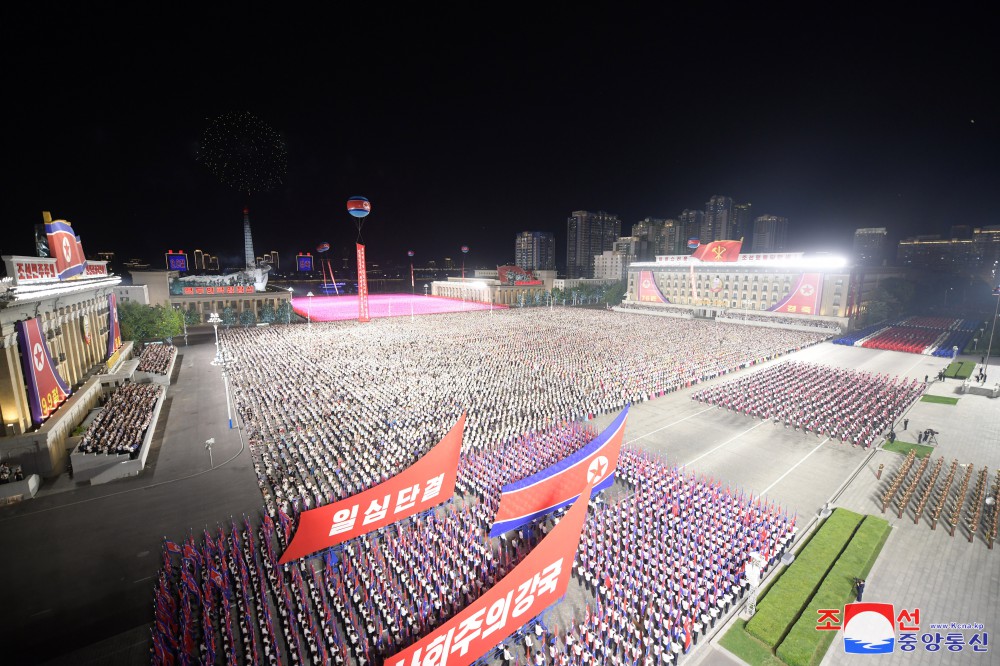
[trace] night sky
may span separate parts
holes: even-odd
[[[362,194],[374,204],[364,232],[371,260],[403,263],[407,248],[417,251],[417,262],[458,255],[461,244],[471,245],[470,265],[512,262],[514,234],[525,229],[556,232],[558,264],[564,264],[566,217],[575,209],[605,210],[621,215],[624,233],[643,216],[674,217],[685,208],[702,208],[714,193],[753,203],[754,213],[788,216],[791,250],[846,250],[855,227],[888,226],[893,239],[916,233],[946,233],[951,224],[1000,224],[996,52],[989,18],[971,11],[936,14],[909,6],[891,17],[851,14],[732,13],[722,6],[691,9],[660,3],[658,13],[624,13],[618,9],[585,12],[575,3],[546,8],[467,4],[448,12],[423,2],[406,9],[342,10],[337,2],[316,16],[258,12],[248,7],[158,15],[43,8],[40,16],[7,16],[1,22],[7,133],[3,142],[8,186],[2,198],[2,254],[32,254],[32,227],[46,210],[73,223],[89,256],[105,250],[162,264],[162,251],[196,248],[234,260],[242,255],[242,207],[249,204],[257,251],[278,249],[284,269],[293,254],[327,240],[338,257],[355,239],[344,200]],[[273,127],[288,145],[285,183],[268,192],[237,193],[196,160],[200,137],[214,117],[247,110]]]

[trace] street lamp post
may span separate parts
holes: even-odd
[[[213,327],[215,334],[216,355],[213,364],[219,365],[220,361],[219,343],[217,330],[218,326],[222,321],[217,312],[212,312],[208,321]]]
[[[290,316],[292,308],[292,296],[291,296],[294,292],[293,288],[289,287],[288,290],[290,294],[289,302],[289,306],[287,310],[287,321],[286,323],[290,325]]]
[[[997,319],[1000,314],[1000,286],[998,286],[993,290],[993,294],[997,301],[989,339],[989,343],[986,352],[986,356],[984,366],[982,373],[985,377],[989,366],[996,323]]]
[[[309,299],[308,303],[307,314],[307,326],[311,326],[311,303],[313,294],[310,290],[307,294],[308,299]]]
[[[206,450],[209,452],[210,458],[210,465],[213,470],[214,468],[214,461],[212,453],[212,447],[216,441],[214,437],[206,440],[205,445]]]

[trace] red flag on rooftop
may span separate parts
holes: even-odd
[[[719,240],[700,246],[691,256],[704,262],[733,262],[737,261],[741,250],[742,240]]]

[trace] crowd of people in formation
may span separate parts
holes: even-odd
[[[562,309],[459,314],[411,319],[378,319],[363,327],[338,323],[228,330],[219,334],[231,362],[234,402],[248,433],[260,484],[268,507],[291,511],[293,501],[312,507],[353,494],[397,473],[434,445],[466,410],[465,450],[474,451],[567,421],[578,421],[671,392],[821,341],[821,333],[763,328],[748,337],[745,327],[693,320],[661,319],[604,311]]]
[[[247,519],[180,544],[164,540],[163,565],[156,587],[152,649],[154,665],[196,659],[204,663],[245,663],[378,664],[433,631],[495,585],[539,543],[558,516],[492,540],[487,535],[494,512],[477,492],[462,493],[455,501],[350,542],[322,555],[281,566],[277,560],[293,534],[292,518],[279,511],[276,523],[265,513],[258,528]],[[654,457],[626,446],[622,450],[615,501],[591,503],[574,569],[575,594],[587,602],[567,620],[548,613],[548,624],[536,617],[489,655],[510,664],[675,664],[743,595],[747,586],[743,572],[750,551],[758,551],[771,568],[793,539],[796,518],[716,482],[687,474]],[[538,447],[540,456],[554,456],[563,445],[564,429],[523,442]],[[533,459],[511,459],[511,476],[520,477],[538,466]],[[500,491],[495,488],[484,500],[497,500]]]
[[[152,345],[147,345],[140,355],[137,371],[164,375],[166,374],[177,352],[176,346],[165,344],[154,344]]]
[[[129,382],[116,389],[107,400],[103,408],[85,432],[76,451],[83,453],[127,455],[134,458],[140,449],[147,430],[150,425],[155,406],[165,389],[160,384],[138,384]]]
[[[662,304],[649,303],[633,301],[624,301],[618,307],[625,310],[632,310],[642,312],[669,313],[683,316],[687,318],[693,318],[693,309],[689,307],[688,308]]]
[[[892,429],[893,425],[905,411],[925,390],[926,384],[919,380],[800,362],[783,362],[759,372],[697,392],[691,397],[696,400],[765,420],[773,420],[775,424],[827,437],[867,448]]]
[[[720,317],[720,321],[732,321],[737,323],[743,321],[761,322],[784,326],[789,325],[804,326],[819,329],[827,330],[832,333],[837,333],[841,332],[841,327],[837,322],[812,318],[804,316],[773,316],[726,310]]]
[[[9,464],[5,462],[0,462],[0,484],[4,484],[13,482],[22,481],[24,477],[22,466],[19,464]]]

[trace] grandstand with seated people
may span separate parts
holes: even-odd
[[[894,322],[878,324],[836,339],[835,344],[887,350],[949,358],[955,354],[962,352],[973,338],[976,330],[980,324],[980,320],[943,317],[925,317],[913,316]]]
[[[117,368],[131,353],[131,343],[121,339],[113,290],[122,280],[108,271],[107,262],[88,260],[70,222],[54,219],[45,211],[35,240],[40,256],[3,256],[6,275],[0,282],[0,326],[3,330],[4,361],[0,364],[0,412],[3,416],[3,429],[0,433],[0,458],[21,464],[26,475],[53,478],[65,470],[68,460],[66,441],[101,396],[103,390],[98,373],[103,369]],[[57,256],[48,251],[51,242],[64,250]],[[33,230],[26,223],[24,233],[30,240]]]

